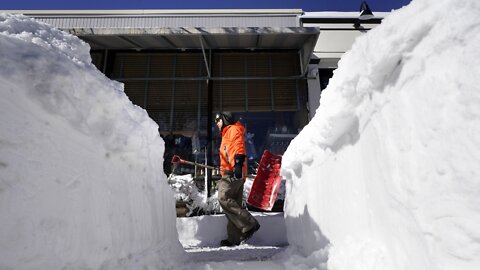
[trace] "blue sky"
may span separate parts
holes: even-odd
[[[21,9],[54,9],[58,10],[67,9],[163,9],[273,9],[277,8],[294,9],[302,9],[305,11],[359,11],[362,0],[179,0],[80,0],[0,0],[0,10]],[[412,0],[370,0],[366,2],[373,11],[389,11],[393,9],[397,9],[408,4]]]

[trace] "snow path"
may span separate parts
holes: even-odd
[[[257,219],[261,225],[260,230],[250,239],[248,244],[232,247],[219,247],[219,242],[226,237],[226,217],[222,214],[183,218],[177,218],[177,228],[180,240],[185,250],[186,262],[185,269],[225,269],[227,261],[230,269],[237,269],[232,267],[232,264],[238,266],[240,270],[248,266],[252,269],[285,269],[283,265],[272,261],[272,258],[286,250],[288,246],[283,213],[265,213],[251,212]]]
[[[195,248],[218,247],[221,240],[226,239],[226,232],[227,220],[223,214],[217,215],[208,215],[176,219],[176,225],[178,233],[178,238],[182,245],[186,249]],[[285,221],[282,213],[269,213],[251,212],[254,217],[258,220],[261,227],[249,240],[248,244],[254,246],[284,246],[288,245],[288,241],[286,235]]]
[[[276,254],[286,249],[286,246],[281,247],[275,246],[257,246],[246,244],[241,246],[233,247],[213,247],[191,248],[186,248],[185,251],[187,252],[189,260],[197,262],[224,262],[225,260],[244,261],[265,261],[270,259]]]
[[[186,248],[186,259],[182,269],[198,269],[221,270],[226,269],[230,270],[235,269],[286,269],[284,264],[273,259],[276,255],[281,253],[286,250],[286,246],[282,247],[272,246],[257,246],[246,244],[241,246],[231,247],[216,247]]]

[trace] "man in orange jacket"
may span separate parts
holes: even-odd
[[[261,227],[258,222],[246,209],[242,207],[244,180],[245,181],[247,172],[246,155],[246,150],[244,137],[245,127],[239,122],[234,120],[231,113],[227,112],[217,113],[215,118],[215,122],[222,135],[222,139],[219,151],[222,178],[217,182],[218,194],[218,200],[228,220],[227,229],[227,239],[221,241],[221,246],[232,246],[241,244],[248,240]]]

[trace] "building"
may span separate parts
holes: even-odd
[[[166,142],[164,173],[171,173],[170,158],[174,153],[184,159],[218,164],[216,152],[220,137],[213,123],[213,114],[220,111],[231,111],[246,125],[248,133],[248,155],[252,165],[259,159],[266,148],[277,154],[282,154],[290,142],[314,115],[319,103],[321,90],[325,88],[342,54],[350,48],[355,38],[379,24],[386,13],[379,13],[367,21],[360,21],[356,12],[307,12],[297,9],[248,10],[82,10],[70,11],[26,10],[6,11],[13,13],[21,13],[47,23],[79,37],[90,45],[92,61],[107,77],[124,83],[125,92],[134,104],[143,107],[158,124],[160,133]]]

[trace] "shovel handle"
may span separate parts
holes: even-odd
[[[176,165],[181,164],[187,164],[195,166],[197,166],[209,169],[218,170],[222,171],[229,174],[233,174],[233,171],[220,168],[212,166],[202,164],[194,162],[184,160],[179,157],[180,156],[174,155],[171,160],[172,164]]]

